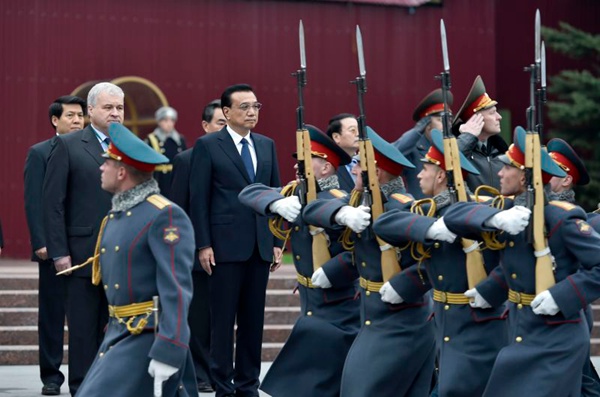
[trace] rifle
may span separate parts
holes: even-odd
[[[296,131],[297,165],[299,181],[297,189],[300,201],[303,207],[317,198],[317,187],[312,165],[311,143],[309,131],[305,128],[304,119],[303,88],[307,85],[306,74],[306,61],[304,31],[302,20],[299,21],[299,29],[300,65],[300,69],[291,75],[296,77],[297,83],[299,105],[296,110],[297,129]],[[327,261],[331,258],[329,250],[329,244],[323,230],[313,226],[309,227],[312,239],[313,270],[317,270]]]
[[[360,75],[354,80],[349,83],[356,84],[357,88],[359,112],[358,122],[359,136],[359,150],[362,182],[363,186],[362,197],[362,205],[371,207],[372,223],[384,212],[383,199],[378,180],[376,171],[373,145],[368,136],[365,115],[363,97],[367,90],[366,81],[366,72],[361,31],[357,24],[356,31],[356,40],[359,68]],[[398,260],[395,248],[385,242],[377,236],[376,236],[381,252],[381,264],[383,283],[387,282],[390,278],[401,270]],[[369,228],[362,233],[368,237],[372,230]]]
[[[525,71],[530,73],[530,105],[527,111],[527,130],[525,148],[525,166],[527,207],[533,212],[527,230],[527,241],[532,244],[536,258],[535,272],[536,276],[536,294],[543,292],[555,284],[552,258],[545,235],[544,209],[545,205],[542,176],[541,163],[541,132],[542,124],[540,114],[536,119],[536,85],[541,82],[543,76],[543,84],[539,91],[538,98],[545,100],[545,80],[546,74],[545,49],[542,63],[541,42],[540,33],[541,27],[540,13],[537,9],[535,17],[535,59],[533,64],[525,68]],[[541,106],[544,101],[539,101]]]
[[[435,78],[440,80],[442,85],[442,93],[444,108],[441,115],[443,127],[444,147],[444,160],[446,168],[447,186],[453,204],[458,201],[467,202],[467,193],[462,173],[460,161],[460,154],[455,135],[451,132],[447,100],[448,92],[451,86],[450,75],[450,70],[445,25],[443,19],[440,22],[440,29],[444,71]],[[481,281],[487,277],[482,254],[478,247],[478,243],[472,240],[461,238],[461,244],[466,256],[466,269],[469,289],[474,288]]]

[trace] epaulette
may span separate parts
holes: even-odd
[[[328,191],[328,192],[336,198],[341,198],[347,196],[347,193],[341,190],[337,189],[332,189]]]
[[[550,201],[549,204],[561,208],[566,211],[570,211],[576,208],[577,208],[577,206],[568,202],[555,200],[556,201]]]
[[[399,193],[394,193],[389,196],[403,204],[413,201],[413,198],[409,196]]]
[[[470,199],[474,202],[482,203],[486,203],[494,199],[490,196],[484,196],[480,195],[476,196],[474,195],[470,195]]]
[[[158,194],[156,194],[149,196],[146,200],[153,205],[156,207],[161,210],[165,208],[166,207],[171,205],[171,203],[169,200]]]

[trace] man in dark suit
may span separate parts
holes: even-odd
[[[221,101],[223,112],[227,121],[227,127],[198,139],[193,150],[190,185],[190,213],[195,233],[195,240],[201,266],[211,276],[209,281],[211,318],[211,337],[210,364],[217,397],[231,396],[246,397],[258,395],[265,299],[270,263],[273,270],[280,264],[282,250],[274,245],[274,236],[269,232],[267,218],[256,214],[250,209],[239,202],[238,195],[243,188],[254,182],[274,187],[280,185],[280,181],[274,142],[269,138],[250,131],[257,125],[260,105],[251,87],[245,84],[238,84],[227,88],[222,94]],[[235,370],[233,364],[233,329],[237,321]]]
[[[65,316],[66,294],[64,278],[56,276],[56,272],[52,259],[48,257],[44,229],[42,210],[42,189],[49,155],[57,136],[82,129],[84,125],[84,117],[86,110],[86,101],[76,96],[63,96],[58,98],[50,105],[49,112],[50,122],[55,131],[55,136],[49,139],[34,145],[29,149],[24,170],[24,202],[32,249],[32,261],[38,262],[39,271],[38,300],[38,335],[40,376],[43,384],[42,395],[60,395],[60,387],[64,381],[64,375],[60,370],[60,366],[63,360],[63,345]]]
[[[88,111],[91,124],[86,128],[57,138],[49,158],[43,188],[45,236],[48,256],[53,259],[57,271],[67,270],[73,266],[83,263],[93,256],[101,221],[111,208],[111,197],[109,193],[101,189],[99,168],[103,161],[101,156],[108,146],[107,134],[109,123],[122,123],[124,115],[124,93],[118,86],[104,82],[93,86],[88,95]],[[67,315],[69,330],[69,386],[71,394],[75,394],[94,358],[103,337],[103,329],[107,321],[108,313],[105,293],[102,287],[91,284],[91,265],[72,272],[66,277],[67,299]],[[119,284],[103,287],[119,289]]]
[[[329,120],[329,124],[327,130],[327,135],[354,160],[350,163],[338,168],[337,172],[340,188],[347,192],[351,192],[355,185],[355,178],[352,173],[352,169],[358,162],[353,158],[358,149],[358,123],[354,114],[343,113],[335,116]]]
[[[193,269],[193,295],[190,307],[188,321],[191,333],[189,346],[191,350],[195,368],[199,392],[213,392],[209,363],[210,337],[210,317],[208,275],[201,267],[196,257]],[[173,162],[172,183],[169,198],[177,204],[189,215],[189,190],[192,147],[175,156]],[[202,127],[207,134],[219,131],[227,124],[222,111],[220,100],[216,98],[204,107],[202,118]]]

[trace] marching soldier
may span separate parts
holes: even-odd
[[[429,259],[425,260],[420,273],[429,287],[433,288],[434,314],[439,372],[438,376],[439,396],[481,396],[484,390],[499,350],[507,344],[507,338],[505,322],[506,312],[504,305],[491,309],[471,308],[467,297],[462,294],[468,289],[466,256],[460,241],[445,227],[443,215],[452,203],[451,195],[448,189],[442,133],[436,129],[432,133],[432,146],[421,160],[423,167],[418,177],[423,194],[433,198],[431,217],[404,211],[393,210],[385,213],[374,223],[374,230],[382,239],[396,246],[404,246],[408,242],[413,241],[427,247]],[[461,153],[460,162],[463,173],[478,174],[471,163]],[[485,269],[488,274],[499,263],[495,257],[486,257]],[[395,291],[400,296],[405,296],[404,291]]]
[[[416,272],[400,282],[408,284],[403,288],[396,286],[392,289],[389,285],[395,285],[396,276],[384,283],[381,258],[382,249],[370,227],[370,207],[360,205],[363,193],[361,167],[358,163],[353,170],[357,178],[356,186],[351,196],[329,200],[317,200],[308,205],[302,214],[306,223],[329,229],[347,226],[350,233],[345,232],[344,240],[354,241],[354,262],[360,275],[361,313],[361,329],[348,354],[342,376],[341,397],[383,396],[428,396],[433,371],[435,350],[434,345],[433,325],[428,320],[428,298],[422,295],[426,290]],[[414,167],[395,147],[380,137],[367,126],[368,136],[372,143],[377,168],[376,172],[381,190],[372,194],[381,194],[386,200],[385,209],[404,208],[412,199],[406,192],[401,176],[403,167]],[[412,291],[401,298],[393,293],[394,289]],[[403,257],[402,265],[409,265],[410,257]]]
[[[173,166],[172,162],[176,155],[187,149],[185,138],[175,128],[178,116],[177,112],[173,107],[165,106],[158,109],[155,113],[155,118],[158,125],[156,129],[147,136],[146,141],[156,152],[162,154],[168,158],[168,163],[158,165],[155,170],[154,177],[158,183],[162,195],[170,198],[170,190],[172,182],[172,174]]]
[[[587,170],[583,162],[571,146],[566,142],[558,137],[548,142],[547,149],[550,156],[567,174],[565,177],[552,177],[549,182],[552,193],[552,199],[576,204],[573,186],[584,186],[588,184],[590,180]],[[583,371],[581,396],[596,396],[600,395],[600,380],[591,360],[586,360]],[[588,221],[595,231],[600,233],[600,218],[595,214],[588,214]],[[592,308],[589,304],[585,311],[588,328],[591,335],[593,324]]]
[[[301,207],[295,182],[283,189],[268,187],[262,184],[253,184],[243,189],[239,196],[241,202],[262,215],[278,215],[286,219],[290,225],[289,231],[301,302],[301,313],[288,339],[263,380],[261,389],[276,397],[302,397],[311,395],[323,397],[339,397],[342,370],[347,353],[360,327],[359,304],[355,297],[354,282],[358,276],[351,262],[351,256],[338,241],[340,232],[329,231],[329,253],[332,259],[315,267],[313,260],[313,233],[300,214]],[[313,170],[318,186],[318,199],[329,200],[347,195],[340,190],[336,169],[350,163],[350,156],[316,127],[307,125],[310,137]]]
[[[423,168],[420,161],[425,156],[431,145],[431,132],[435,129],[442,130],[442,123],[441,114],[444,110],[442,89],[436,89],[429,93],[417,106],[414,111],[412,117],[416,124],[411,130],[405,132],[393,145],[400,150],[405,157],[415,165],[415,169],[409,168],[405,168],[402,175],[407,186],[408,191],[417,199],[423,198],[424,196],[421,190],[417,176]],[[448,92],[448,106],[452,106],[453,102],[453,96],[451,92]]]
[[[499,173],[502,195],[515,195],[514,201],[507,201],[504,210],[473,203],[457,203],[448,210],[444,217],[447,227],[458,235],[478,237],[483,232],[505,231],[496,237],[505,245],[501,252],[501,268],[504,278],[494,273],[466,295],[471,296],[478,307],[497,306],[506,299],[506,284],[508,284],[509,312],[509,344],[500,351],[484,393],[486,397],[514,395],[575,396],[581,393],[582,369],[589,353],[589,333],[583,311],[589,303],[600,297],[600,237],[586,221],[586,214],[582,209],[570,203],[559,201],[551,201],[544,204],[543,212],[548,250],[534,252],[533,245],[527,242],[527,233],[523,231],[529,220],[530,211],[526,206],[525,149],[526,131],[518,127],[515,134],[515,142],[500,159],[506,164]],[[555,284],[536,293],[536,282],[544,281],[536,272],[536,255],[541,257],[552,254]],[[565,172],[541,149],[541,166],[543,182],[548,182],[551,176],[565,177]]]
[[[95,360],[78,392],[82,396],[162,396],[197,395],[193,362],[188,348],[189,330],[187,323],[188,309],[192,294],[192,281],[191,274],[194,251],[194,236],[191,223],[183,210],[160,195],[157,182],[151,177],[154,166],[169,161],[166,157],[153,151],[123,125],[112,123],[109,128],[111,143],[104,156],[106,160],[102,167],[102,188],[113,194],[111,211],[104,220],[96,248],[91,281],[95,284],[102,283],[108,299],[110,317],[105,336]]]

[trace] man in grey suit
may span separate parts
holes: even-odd
[[[274,270],[281,262],[281,248],[274,246],[275,240],[268,227],[267,218],[256,214],[250,209],[239,202],[238,195],[243,188],[255,182],[274,187],[281,185],[274,143],[271,139],[251,131],[256,126],[261,107],[251,87],[245,84],[239,84],[226,88],[221,97],[221,105],[228,125],[220,131],[200,137],[193,148],[190,185],[190,214],[195,233],[195,240],[201,266],[210,276],[209,285],[211,316],[211,334],[210,365],[217,396],[256,397],[258,393],[265,300],[269,269]],[[235,369],[233,363],[234,326],[237,321]]]
[[[101,222],[111,207],[111,195],[100,187],[100,166],[103,162],[102,154],[108,147],[108,127],[110,123],[122,123],[124,115],[124,93],[118,86],[104,82],[93,86],[88,95],[88,109],[91,125],[82,130],[58,137],[49,157],[43,188],[45,233],[48,256],[53,259],[57,271],[67,270],[92,258]],[[120,289],[119,285],[94,286],[91,282],[91,265],[72,272],[66,279],[67,297],[67,316],[69,328],[69,386],[71,394],[75,394],[94,358],[103,337],[103,330],[107,321],[108,313],[104,289]]]
[[[24,198],[26,215],[32,249],[32,261],[38,262],[39,271],[38,300],[38,336],[40,376],[43,384],[42,395],[59,395],[61,386],[65,378],[60,369],[63,358],[63,346],[66,305],[66,294],[64,278],[56,276],[56,272],[53,261],[48,256],[45,238],[42,210],[42,189],[49,155],[58,135],[61,135],[82,129],[84,125],[84,116],[86,112],[86,101],[76,96],[60,96],[49,106],[49,119],[54,131],[53,137],[32,146],[29,150],[26,160],[24,171]]]

